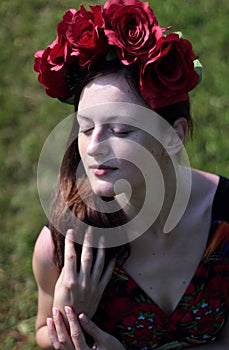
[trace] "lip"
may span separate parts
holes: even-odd
[[[90,166],[89,167],[89,168],[94,169],[113,169],[114,170],[118,168],[115,167],[102,164],[101,165],[97,164],[95,164]]]
[[[95,164],[88,167],[93,170],[93,173],[97,176],[104,176],[109,174],[118,169],[117,168],[117,167],[101,164],[99,165],[100,164]]]

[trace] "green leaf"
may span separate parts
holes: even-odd
[[[202,80],[202,77],[203,67],[201,63],[198,59],[195,59],[194,62],[194,66],[195,70],[197,73],[199,77],[199,84]]]

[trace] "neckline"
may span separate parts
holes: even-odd
[[[214,234],[218,228],[219,226],[220,221],[215,221],[214,218],[214,214],[218,198],[221,191],[223,179],[223,177],[219,175],[219,178],[215,193],[213,198],[211,212],[211,218],[207,242],[206,241],[206,246],[198,265],[190,281],[181,297],[173,310],[170,314],[166,313],[159,305],[159,304],[154,301],[153,298],[148,295],[146,291],[142,289],[140,285],[128,274],[126,270],[124,270],[121,266],[117,265],[116,264],[116,268],[120,271],[126,276],[128,280],[130,279],[141,292],[151,303],[157,307],[158,311],[162,314],[164,318],[171,321],[176,314],[179,309],[181,304],[182,304],[183,300],[188,293],[190,288],[192,287],[193,281],[195,278],[197,273],[201,267],[206,253],[213,238]]]
[[[171,322],[175,316],[177,322],[177,318],[176,316],[178,311],[179,311],[181,306],[184,299],[189,293],[190,289],[192,289],[193,282],[196,276],[199,271],[203,266],[203,262],[205,258],[206,253],[209,248],[215,232],[216,232],[219,227],[220,223],[224,223],[221,221],[217,221],[219,222],[212,222],[211,224],[210,231],[213,231],[211,238],[208,242],[206,246],[205,250],[195,271],[190,281],[181,297],[178,302],[173,311],[169,314],[163,310],[157,302],[155,302],[153,298],[149,296],[145,290],[141,288],[141,287],[128,273],[128,272],[119,265],[115,265],[115,270],[121,271],[125,276],[127,281],[128,280],[132,280],[131,281],[137,288],[142,295],[148,300],[157,308],[159,313],[162,315],[164,320],[168,320]],[[181,317],[181,312],[179,312],[179,313]],[[184,309],[182,308],[181,308],[182,311]],[[185,309],[184,312],[186,311]]]

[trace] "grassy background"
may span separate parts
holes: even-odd
[[[36,172],[38,159],[43,143],[54,126],[72,112],[72,108],[46,96],[43,89],[37,82],[37,77],[33,70],[33,53],[37,50],[42,49],[56,37],[55,29],[65,10],[72,7],[78,8],[79,1],[15,0],[2,0],[0,4],[0,14],[1,18],[0,37],[1,48],[0,55],[1,68],[0,81],[0,138],[1,142],[0,153],[0,225],[1,229],[0,240],[1,253],[0,258],[0,350],[37,349],[34,339],[34,326],[36,310],[36,288],[31,269],[31,259],[35,240],[46,219],[39,202],[36,184]],[[192,166],[229,176],[229,148],[228,144],[229,130],[228,95],[228,45],[229,29],[228,25],[229,5],[228,0],[202,0],[189,0],[183,1],[171,0],[155,1],[153,6],[161,26],[173,25],[173,30],[181,30],[193,43],[194,48],[204,66],[204,76],[202,84],[190,94],[193,104],[192,112],[194,119],[194,136],[187,146]]]

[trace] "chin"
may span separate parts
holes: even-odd
[[[93,189],[93,193],[97,196],[101,198],[106,201],[112,200],[116,195],[114,192],[115,191],[103,190],[96,190],[94,191]]]
[[[114,187],[110,184],[108,184],[104,183],[104,184],[93,186],[93,183],[91,186],[93,193],[97,196],[109,200],[110,197],[111,199],[115,197]]]

